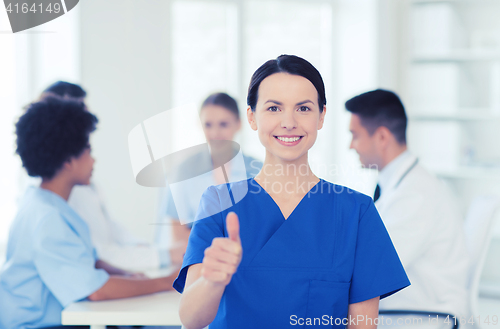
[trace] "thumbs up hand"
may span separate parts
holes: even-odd
[[[201,273],[202,277],[216,285],[226,286],[231,280],[232,276],[236,271],[241,261],[242,255],[242,249],[239,231],[239,223],[238,216],[232,212],[227,215],[226,222],[226,229],[228,233],[228,238],[214,238],[210,247],[206,248],[202,266]]]
[[[227,215],[226,220],[226,230],[228,233],[229,239],[239,244],[239,245],[241,249],[241,244],[239,232],[239,221],[238,216],[233,212],[231,212]]]

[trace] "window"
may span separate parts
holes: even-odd
[[[20,44],[20,40],[16,39],[13,34],[0,34],[0,101],[0,149],[1,159],[0,192],[0,260],[3,256],[3,249],[7,240],[9,225],[17,210],[16,203],[19,190],[19,174],[21,166],[19,158],[14,155],[15,149],[14,123],[20,111],[18,100],[16,96],[17,85],[16,72],[16,67],[19,63],[20,58],[16,57],[16,44]],[[10,26],[6,12],[0,10],[0,31],[10,31]]]
[[[23,32],[12,34],[6,11],[0,9],[0,31],[5,32],[0,34],[0,150],[1,157],[0,194],[0,260],[3,256],[10,225],[17,211],[17,204],[27,186],[39,182],[29,178],[22,167],[20,159],[15,153],[15,129],[14,124],[22,113],[22,108],[37,97],[48,85],[58,80],[66,80],[78,83],[80,76],[78,30],[79,32],[78,7],[53,21]]]

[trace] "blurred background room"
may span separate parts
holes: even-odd
[[[14,123],[22,112],[22,107],[32,101],[52,82],[63,80],[80,84],[86,89],[88,108],[100,118],[98,128],[91,141],[96,162],[94,176],[106,198],[112,216],[142,238],[153,242],[158,203],[158,190],[136,184],[131,165],[127,142],[128,133],[141,122],[168,109],[191,103],[199,107],[204,98],[212,92],[224,91],[237,98],[243,117],[243,127],[236,140],[247,154],[263,161],[264,149],[246,122],[246,93],[252,72],[264,62],[281,54],[294,54],[309,60],[323,75],[327,94],[327,112],[325,124],[310,155],[310,161],[318,176],[371,195],[376,183],[376,171],[361,168],[356,152],[350,149],[349,115],[343,106],[346,100],[360,93],[377,88],[391,89],[400,95],[409,117],[408,146],[426,167],[447,183],[458,199],[464,219],[473,200],[480,195],[500,195],[500,0],[126,0],[83,0],[76,8],[57,19],[26,31],[12,34],[6,12],[0,8],[0,217],[0,259],[4,258],[9,226],[17,211],[17,201],[30,182],[15,152]],[[491,237],[478,288],[480,313],[500,315],[500,221],[498,212],[489,233]],[[168,135],[167,147],[173,149],[189,140],[199,138],[203,132],[181,131],[173,120],[165,129]],[[199,120],[196,111],[175,120]]]

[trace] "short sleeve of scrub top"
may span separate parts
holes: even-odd
[[[375,207],[374,203],[370,201],[367,209],[361,217],[359,222],[355,255],[354,265],[349,296],[349,303],[355,303],[374,298],[378,296],[382,299],[391,295],[409,285],[409,281],[401,264],[398,256],[385,227]]]
[[[55,213],[40,220],[36,229],[36,234],[34,240],[34,256],[33,261],[42,280],[59,302],[64,306],[76,301],[86,298],[105,284],[110,277],[103,269],[95,269],[96,254],[93,248],[91,252],[77,234],[59,214]]]

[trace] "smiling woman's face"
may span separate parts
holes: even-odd
[[[301,76],[284,73],[275,73],[262,80],[258,90],[258,99],[254,112],[247,110],[248,119],[252,129],[258,130],[259,139],[266,149],[267,157],[272,157],[279,162],[294,162],[307,157],[307,152],[313,145],[317,136],[317,131],[322,128],[326,107],[321,114],[318,103],[318,92],[310,81]]]

